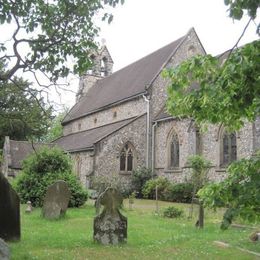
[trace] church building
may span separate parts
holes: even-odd
[[[91,186],[92,177],[97,176],[116,174],[127,181],[136,167],[146,166],[159,176],[164,176],[173,181],[178,182],[184,182],[189,172],[187,165],[187,159],[190,155],[201,154],[207,159],[211,161],[214,167],[210,170],[210,179],[219,180],[224,179],[226,166],[234,160],[251,156],[260,145],[260,118],[253,123],[246,123],[244,128],[237,132],[229,133],[220,125],[210,125],[207,132],[201,132],[195,125],[193,120],[176,118],[168,114],[165,108],[167,97],[167,88],[169,81],[163,78],[161,73],[164,68],[175,67],[185,60],[197,54],[205,55],[206,53],[193,27],[187,34],[164,47],[112,74],[113,62],[106,45],[91,56],[93,67],[81,77],[75,105],[70,110],[63,120],[63,136],[54,142],[66,151],[70,153],[74,163],[74,169],[82,183],[87,187]]]

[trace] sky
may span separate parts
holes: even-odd
[[[228,17],[227,8],[224,4],[224,0],[129,0],[125,0],[125,4],[113,10],[114,18],[112,24],[102,26],[100,37],[106,39],[106,44],[114,62],[114,71],[119,69],[172,42],[186,34],[190,28],[194,27],[204,47],[207,52],[214,55],[219,54],[233,47],[242,33],[245,26],[250,18],[247,17],[240,21],[234,21]],[[243,44],[257,39],[256,30],[256,25],[252,22],[241,42]]]
[[[183,36],[188,32],[190,28],[194,27],[207,53],[214,55],[219,54],[233,47],[236,43],[243,31],[249,19],[247,16],[240,21],[234,21],[228,17],[227,6],[224,5],[224,0],[129,0],[125,0],[125,4],[118,6],[112,10],[114,18],[111,24],[100,23],[101,30],[99,42],[105,39],[106,45],[114,62],[114,72],[124,67]],[[256,25],[252,21],[239,45],[250,42],[257,39],[256,30]],[[69,97],[65,95],[66,104],[73,105],[75,101],[74,96],[70,94]],[[75,91],[78,85],[78,79],[71,81]]]
[[[207,53],[215,55],[219,54],[233,47],[242,33],[249,19],[250,18],[246,17],[240,21],[234,21],[228,17],[227,8],[224,4],[224,0],[125,0],[125,4],[112,9],[114,18],[111,24],[97,22],[101,29],[98,40],[101,44],[102,39],[105,39],[107,47],[114,62],[114,72],[172,42],[186,34],[190,28],[194,27]],[[59,103],[65,104],[68,108],[75,104],[75,95],[71,92],[63,92],[59,98],[54,92],[53,98]],[[255,25],[252,21],[240,43],[240,45],[257,39],[256,30],[256,25],[259,21],[259,18]],[[78,77],[69,77],[71,88],[76,93],[78,86]]]

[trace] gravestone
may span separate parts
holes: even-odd
[[[95,241],[100,243],[104,245],[108,245],[110,244],[115,245],[121,243],[126,242],[127,238],[127,218],[120,213],[119,208],[122,204],[123,198],[117,190],[113,188],[107,188],[100,196],[99,200],[100,204],[104,206],[103,210],[101,214],[95,217],[94,222],[94,234],[93,236]]]
[[[25,211],[25,213],[30,214],[32,211],[32,205],[31,201],[27,201],[27,207]]]
[[[43,204],[42,213],[43,217],[47,218],[48,219],[56,219],[64,215],[65,215],[66,211],[67,210],[71,193],[66,182],[61,180],[60,180],[48,187],[44,200]]]
[[[0,259],[3,260],[9,260],[10,258],[10,253],[8,245],[0,238]]]
[[[4,239],[6,241],[19,240],[21,235],[20,222],[20,201],[19,197],[15,191],[11,186],[8,181],[3,175],[4,174],[0,173],[0,238]]]

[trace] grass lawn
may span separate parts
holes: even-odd
[[[205,228],[201,230],[194,227],[196,220],[196,216],[192,221],[187,219],[187,217],[180,219],[168,219],[155,214],[155,202],[147,200],[135,200],[132,211],[128,209],[128,202],[125,200],[125,208],[122,212],[128,219],[128,239],[127,244],[116,246],[104,246],[94,243],[92,238],[93,230],[93,219],[95,215],[95,210],[93,206],[93,201],[89,201],[84,207],[77,209],[69,209],[66,215],[63,219],[56,221],[50,221],[43,219],[40,215],[40,209],[35,209],[32,213],[28,215],[24,213],[26,205],[22,205],[21,212],[22,237],[20,242],[9,243],[11,250],[11,260],[36,259],[60,259],[64,260],[79,259],[100,259],[104,260],[111,259],[121,259],[125,260],[130,259],[190,259],[260,259],[260,258],[249,253],[238,250],[237,247],[260,253],[260,243],[254,243],[249,241],[248,236],[252,233],[252,229],[231,228],[226,231],[219,230],[219,223],[221,219],[221,212],[216,213],[208,211],[205,212]],[[172,205],[183,208],[188,216],[188,211],[189,205],[185,204],[176,204],[164,202],[159,202],[160,209]],[[229,243],[231,247],[224,247],[218,246],[213,242],[217,240]]]

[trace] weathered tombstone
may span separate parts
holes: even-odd
[[[0,259],[3,260],[9,260],[10,258],[10,253],[8,245],[0,238]]]
[[[20,222],[20,201],[19,197],[15,191],[13,189],[6,178],[4,177],[2,173],[0,173],[0,238],[4,239],[5,241],[18,240],[19,240],[21,235]]]
[[[103,210],[101,214],[95,217],[94,222],[94,240],[104,245],[112,244],[115,245],[119,243],[126,242],[127,238],[127,218],[120,213],[119,208],[122,204],[123,198],[117,190],[113,188],[107,188],[100,196],[99,200],[100,204],[104,206]]]
[[[71,193],[66,182],[61,180],[60,180],[48,187],[44,200],[43,204],[42,213],[43,217],[47,218],[48,219],[56,219],[64,215],[65,215],[68,206]]]
[[[28,215],[29,214],[32,212],[32,205],[31,201],[27,201],[27,207],[25,211]]]

